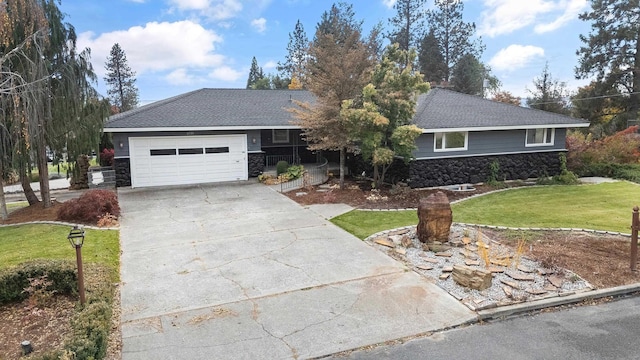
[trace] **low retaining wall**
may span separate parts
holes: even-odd
[[[419,160],[411,162],[409,168],[409,185],[413,188],[432,187],[467,183],[474,184],[487,181],[490,174],[490,164],[497,160],[500,166],[498,180],[510,180],[536,178],[543,176],[552,176],[560,173],[560,162],[559,158],[560,152],[545,152],[543,153],[528,153],[520,154],[458,158]]]
[[[505,155],[434,159],[414,160],[406,164],[401,160],[396,160],[387,172],[385,182],[394,183],[400,181],[408,183],[411,188],[422,188],[461,184],[475,184],[488,181],[490,173],[490,164],[497,159],[500,166],[498,180],[522,180],[544,176],[552,176],[560,173],[560,163],[559,156],[562,152],[542,152]],[[348,160],[349,169],[355,174],[365,174],[371,177],[372,167],[363,161],[361,157],[351,155]]]

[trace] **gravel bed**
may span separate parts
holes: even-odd
[[[577,292],[594,290],[589,283],[575,274],[565,269],[550,269],[537,262],[525,257],[515,260],[516,256],[515,251],[490,239],[474,228],[468,228],[458,225],[451,226],[450,244],[458,245],[445,251],[435,249],[451,256],[437,256],[435,251],[423,250],[423,244],[418,240],[415,226],[397,229],[374,235],[366,239],[368,243],[398,260],[402,261],[409,267],[418,273],[428,278],[473,310],[478,310],[550,297],[571,295]],[[449,273],[442,270],[458,264],[467,266],[464,261],[473,260],[479,261],[481,265],[470,265],[471,268],[486,269],[484,262],[478,253],[477,241],[481,238],[484,244],[488,245],[489,258],[493,260],[503,259],[506,255],[512,260],[509,268],[490,264],[490,267],[503,270],[505,272],[493,272],[492,285],[484,290],[477,290],[461,286],[450,275],[444,280],[441,276]],[[532,277],[532,281],[519,281],[508,275]],[[471,241],[466,246],[462,240],[466,231]],[[387,246],[376,243],[385,240],[389,242]],[[506,284],[517,285],[513,287]],[[559,286],[554,286],[552,281]]]

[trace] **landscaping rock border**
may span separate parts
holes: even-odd
[[[442,244],[442,249],[423,249],[423,244],[417,239],[415,225],[380,232],[365,239],[366,242],[405,264],[413,270],[429,279],[474,311],[557,297],[564,297],[578,293],[592,291],[593,287],[578,275],[564,269],[545,269],[539,262],[520,256],[516,266],[502,266],[491,264],[488,268],[481,266],[482,260],[478,250],[481,245],[475,241],[480,238],[484,244],[489,244],[494,258],[499,254],[513,258],[514,254],[510,249],[490,239],[483,234],[479,237],[475,229],[465,229],[471,232],[472,243],[464,246],[461,240],[466,226],[459,224],[452,226],[450,242],[459,246],[448,248],[452,244]],[[454,266],[459,264],[481,269],[487,269],[493,273],[493,280],[490,288],[481,291],[462,287],[455,282],[450,275]]]

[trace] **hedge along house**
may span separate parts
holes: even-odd
[[[308,91],[296,90],[202,89],[150,104],[109,118],[103,131],[113,133],[117,185],[139,187],[242,180],[259,175],[267,165],[273,165],[278,160],[314,162],[318,156],[307,149],[307,145],[301,138],[301,129],[292,123],[293,117],[288,109],[296,106],[294,100],[312,103],[316,100]],[[523,179],[558,173],[560,169],[559,154],[565,151],[565,137],[568,128],[589,126],[587,122],[562,115],[495,102],[478,97],[437,88],[419,96],[414,123],[424,131],[416,143],[415,159],[406,166],[397,166],[392,177],[407,180],[411,187],[429,187],[487,181],[489,174],[489,165],[496,160],[500,166],[500,179]]]
[[[291,123],[292,116],[287,109],[295,106],[294,100],[314,103],[315,99],[310,92],[295,90],[200,89],[111,116],[105,125],[104,131],[112,133],[115,152],[115,162],[117,185],[137,187],[190,184],[242,180],[257,176],[262,173],[266,165],[283,159],[291,162],[313,162],[317,155],[307,150],[307,144],[300,138],[301,129]]]
[[[417,188],[469,183],[473,184],[486,181],[490,174],[490,164],[496,160],[499,165],[498,180],[509,180],[535,178],[547,175],[554,175],[560,172],[560,154],[566,152],[565,140],[568,128],[588,127],[589,122],[559,114],[497,102],[474,96],[439,88],[435,88],[419,97],[414,122],[424,133],[415,141],[418,148],[414,153],[415,158],[408,166],[400,167],[400,176],[405,177],[411,187]]]

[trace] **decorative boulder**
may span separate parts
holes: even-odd
[[[452,210],[448,198],[444,193],[440,191],[420,200],[418,208],[418,214],[419,222],[417,228],[417,234],[420,241],[424,243],[428,243],[437,241],[443,243],[449,241],[450,229],[452,222]]]
[[[452,277],[454,281],[462,286],[478,290],[483,290],[491,287],[492,279],[492,275],[490,271],[482,269],[474,268],[469,267],[461,265],[453,265]]]

